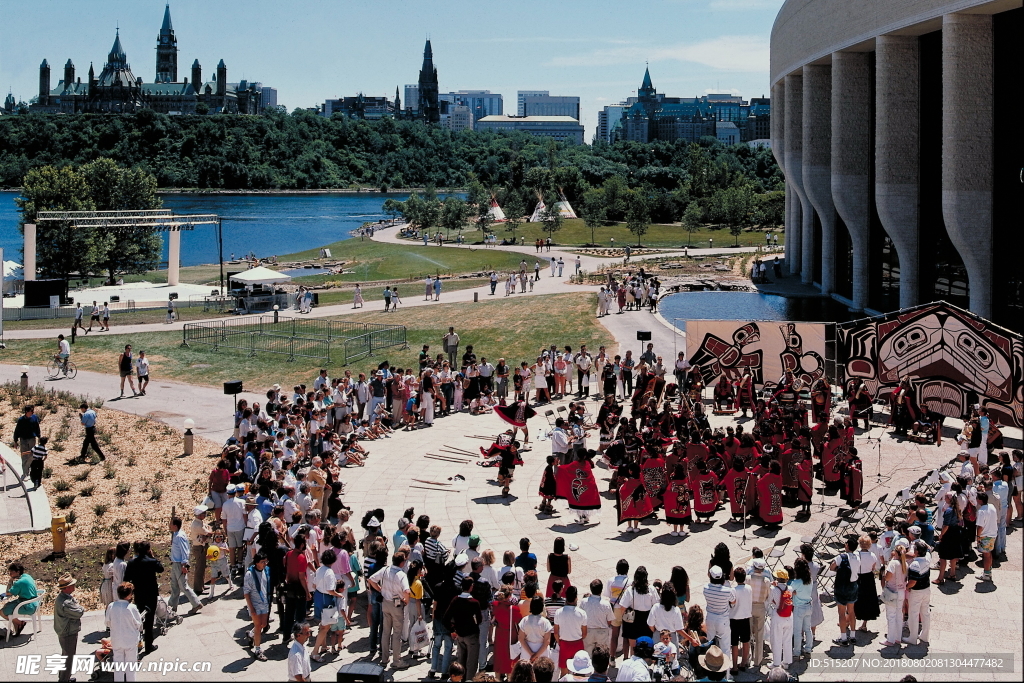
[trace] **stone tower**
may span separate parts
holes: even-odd
[[[396,84],[396,91],[394,105],[394,116],[396,119],[401,117],[401,100],[399,90],[399,88]]]
[[[217,77],[216,82],[216,94],[219,96],[225,96],[227,87],[227,68],[223,59],[221,59],[217,66],[216,73]]]
[[[177,82],[177,47],[168,4],[165,9],[162,25],[158,36],[155,83]]]
[[[75,67],[71,59],[68,59],[64,68],[64,87],[67,88],[71,86],[74,82],[75,76]]]
[[[439,93],[437,71],[433,64],[433,60],[431,43],[428,38],[425,43],[423,64],[419,74],[418,84],[419,88],[419,112],[422,119],[430,123],[438,123],[440,119],[440,114],[438,97]]]
[[[44,107],[49,104],[50,82],[50,68],[47,60],[45,58],[40,65],[39,84],[38,103]]]
[[[191,74],[192,84],[197,94],[202,84],[202,68],[197,58],[195,59],[191,67]]]

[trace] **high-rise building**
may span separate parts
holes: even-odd
[[[406,84],[404,87],[404,100],[406,108],[414,112],[418,112],[419,108],[419,88],[418,84]]]
[[[460,90],[456,92],[445,93],[439,94],[439,101],[448,103],[452,105],[459,105],[468,107],[476,121],[485,116],[503,114],[503,98],[501,94],[492,93],[488,90]]]
[[[566,116],[580,120],[580,98],[568,96],[534,95],[529,95],[523,98],[523,116]]]
[[[276,88],[265,86],[258,84],[262,95],[261,102],[262,109],[275,108],[278,106],[278,92]]]
[[[595,142],[611,142],[615,139],[612,136],[613,130],[617,129],[620,125],[622,115],[627,108],[636,101],[636,98],[630,98],[633,102],[627,101],[612,105],[605,106],[598,114],[598,124],[594,139]]]
[[[440,115],[442,126],[454,132],[465,130],[472,130],[474,127],[474,118],[472,110],[468,106],[457,104],[450,104],[445,107],[446,111]]]
[[[420,118],[430,123],[436,123],[440,121],[438,79],[437,70],[433,63],[433,59],[431,41],[427,39],[425,45],[423,63],[419,74],[418,85],[418,99],[419,103],[418,112]]]
[[[525,98],[533,96],[548,96],[550,91],[544,90],[545,91],[537,90],[521,90],[517,92],[517,116],[525,116],[524,107]]]

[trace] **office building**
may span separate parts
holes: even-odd
[[[523,98],[523,116],[566,116],[580,120],[580,98],[567,96],[533,95],[528,95]]]
[[[413,112],[418,112],[419,104],[419,89],[418,84],[406,84],[404,87],[404,101],[407,109]]]
[[[729,145],[740,143],[740,129],[736,124],[730,121],[720,121],[716,123],[715,132],[717,139],[724,144]]]
[[[320,112],[323,116],[329,118],[336,113],[351,118],[374,120],[380,119],[386,116],[394,116],[396,111],[395,104],[384,97],[365,96],[361,93],[354,96],[326,100]]]
[[[474,115],[470,107],[464,105],[444,103],[442,106],[443,111],[440,116],[440,122],[443,127],[456,132],[467,130],[472,130],[474,127]]]
[[[983,0],[859,0],[787,0],[780,9],[771,34],[771,98],[777,111],[771,120],[771,148],[786,177],[786,256],[788,271],[856,310],[888,311],[943,299],[995,322],[1021,330],[1024,310],[1020,204],[1020,151],[1024,144],[1019,118],[1022,107],[1024,11],[1020,3]],[[906,354],[916,353],[914,345],[935,343],[930,335],[943,327],[921,328],[922,337],[904,336]],[[962,350],[976,360],[979,373],[988,361],[975,354],[977,340],[965,330]]]
[[[503,115],[503,98],[501,94],[492,93],[488,90],[458,90],[460,91],[439,94],[439,102],[446,102],[450,105],[467,106],[476,121],[485,116]]]
[[[526,97],[535,96],[548,96],[550,91],[533,90],[517,91],[517,116],[525,116],[524,107],[524,102]]]
[[[520,131],[573,144],[582,144],[584,127],[574,118],[565,116],[552,116],[516,117],[500,115],[502,116],[487,116],[476,122],[476,129],[481,131],[492,130]]]

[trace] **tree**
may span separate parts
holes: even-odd
[[[441,215],[441,203],[438,199],[434,187],[428,185],[424,190],[422,197],[422,204],[419,210],[418,221],[422,229],[429,232],[431,228],[440,225]]]
[[[421,227],[421,218],[423,211],[424,203],[422,198],[417,193],[412,193],[405,202],[400,202],[401,206],[400,210],[407,223],[411,225],[414,224]]]
[[[642,191],[632,191],[628,197],[627,201],[626,224],[628,230],[637,236],[638,240],[638,247],[642,246],[641,241],[641,237],[649,231],[650,223],[650,216],[647,197]]]
[[[399,214],[402,213],[402,202],[399,201],[393,198],[387,198],[383,204],[382,210],[393,222]]]
[[[605,197],[603,189],[591,189],[584,193],[579,206],[580,210],[580,214],[586,225],[591,231],[591,245],[596,245],[595,229],[604,224],[607,218],[605,204]]]
[[[122,210],[150,210],[160,208],[162,203],[156,193],[157,184],[154,176],[140,169],[122,168],[110,159],[101,158],[82,167],[82,171],[91,192],[95,209],[99,211]],[[140,274],[156,268],[159,262],[163,246],[161,236],[155,229],[132,228],[123,230],[105,230],[95,235],[97,249],[103,253],[97,264],[108,276],[111,282],[118,273]]]
[[[525,207],[521,198],[518,192],[514,190],[510,190],[506,194],[504,207],[504,211],[506,216],[506,231],[512,233],[514,241],[516,231],[522,222],[525,211]]]
[[[85,176],[77,169],[70,167],[57,168],[46,166],[28,171],[22,183],[22,196],[15,200],[22,214],[20,229],[24,232],[24,225],[36,223],[36,212],[50,210],[68,210],[72,211],[95,210],[94,205]],[[95,228],[71,228],[68,223],[47,222],[37,225],[37,266],[42,277],[53,277],[67,280],[71,273],[88,273],[103,255],[96,247]]]
[[[455,196],[448,196],[441,205],[440,218],[440,225],[445,228],[449,238],[452,230],[460,232],[464,229],[466,221],[470,214],[470,209],[466,202],[460,198]]]
[[[545,200],[545,207],[541,214],[542,230],[547,233],[549,238],[553,238],[554,233],[561,229],[563,225],[564,219],[561,214],[560,206],[558,206],[559,196],[553,192],[548,194]]]
[[[692,243],[692,234],[700,229],[704,221],[704,213],[698,201],[691,201],[684,212],[682,218],[682,224],[688,235],[687,247],[690,247]]]

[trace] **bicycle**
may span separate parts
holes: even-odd
[[[62,359],[56,354],[47,365],[48,379],[56,379],[62,375],[66,378],[73,379],[77,376],[77,366],[69,359]]]

